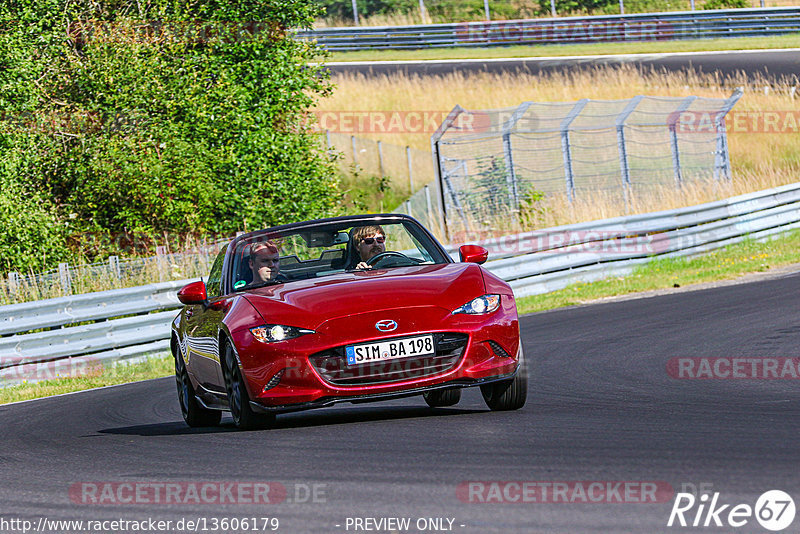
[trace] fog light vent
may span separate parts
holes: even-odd
[[[488,343],[492,349],[498,356],[510,358],[512,356],[501,347],[497,342],[493,341],[488,341]]]
[[[278,385],[286,369],[282,369],[272,377],[263,388],[263,392],[273,388]]]

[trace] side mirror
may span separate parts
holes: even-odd
[[[465,262],[482,264],[488,260],[488,251],[483,247],[476,245],[462,245],[459,249],[459,253],[461,262]]]
[[[188,284],[178,291],[178,298],[180,302],[186,305],[202,304],[206,302],[207,298],[206,287],[204,281],[199,281]]]

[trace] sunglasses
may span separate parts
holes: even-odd
[[[385,236],[379,236],[374,238],[372,237],[367,237],[362,239],[363,244],[372,245],[376,240],[378,244],[383,244],[385,241]]]

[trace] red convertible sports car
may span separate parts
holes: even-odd
[[[455,262],[433,236],[410,216],[392,214],[332,218],[275,227],[239,236],[221,250],[207,279],[187,285],[177,294],[184,307],[173,322],[171,343],[181,409],[188,426],[218,425],[222,411],[228,411],[239,428],[262,428],[271,425],[277,413],[327,406],[340,402],[366,402],[421,394],[431,408],[455,405],[463,387],[479,386],[490,410],[514,410],[525,405],[527,382],[515,301],[509,285],[480,266],[488,258],[487,250],[471,244],[460,247],[460,262]]]

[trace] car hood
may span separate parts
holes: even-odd
[[[245,297],[259,312],[267,323],[313,328],[329,320],[373,311],[415,307],[439,307],[449,312],[484,293],[484,283],[480,267],[475,264],[452,263],[448,264],[380,269],[344,273],[261,288],[245,293]]]

